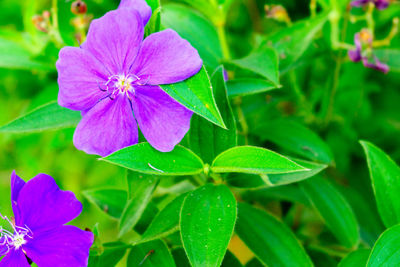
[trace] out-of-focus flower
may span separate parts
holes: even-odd
[[[281,22],[290,23],[291,21],[286,9],[283,6],[279,5],[265,5],[264,7],[266,14],[267,17]]]
[[[70,109],[82,111],[83,118],[77,127],[74,136],[74,143],[77,148],[91,154],[105,156],[124,147],[138,143],[138,124],[146,140],[155,148],[164,152],[171,151],[181,140],[189,129],[192,112],[177,102],[161,89],[158,85],[180,82],[194,75],[201,69],[202,61],[197,52],[187,41],[183,39],[174,31],[169,29],[149,35],[143,42],[144,31],[143,16],[134,9],[121,7],[117,10],[109,12],[99,19],[93,21],[90,26],[86,42],[79,47],[66,47],[61,50],[56,66],[58,71],[58,81],[60,89],[57,102],[62,106]]]
[[[385,9],[389,6],[390,2],[390,0],[353,0],[351,3],[352,6],[355,7],[360,7],[368,5],[369,3],[373,3],[377,9],[381,9],[379,10]]]
[[[369,30],[365,29],[355,35],[354,40],[356,48],[355,50],[350,50],[348,53],[349,58],[354,62],[362,61],[365,67],[372,68],[380,71],[386,73],[389,71],[389,66],[383,63],[373,54],[372,45],[373,40],[373,36]]]
[[[25,267],[31,267],[26,257],[28,257],[39,266],[87,266],[89,254],[89,250],[93,242],[94,237],[91,232],[84,231],[74,226],[65,224],[77,217],[81,212],[82,206],[73,193],[68,191],[61,191],[55,182],[53,178],[45,174],[39,174],[26,183],[13,172],[11,176],[11,195],[12,207],[15,218],[15,222],[13,222],[5,216],[0,215],[2,219],[9,223],[11,229],[0,228],[0,256],[4,256],[0,262],[0,266],[8,267],[12,266]]]
[[[49,32],[50,26],[51,28],[50,17],[50,12],[48,11],[43,11],[42,15],[34,15],[32,18],[32,22],[36,29],[38,29],[38,30],[46,33]]]
[[[87,7],[86,3],[81,0],[75,0],[71,5],[71,11],[72,13],[77,15],[84,14],[87,12]]]

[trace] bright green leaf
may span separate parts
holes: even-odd
[[[312,262],[299,242],[293,233],[288,227],[271,215],[261,210],[255,208],[247,204],[239,203],[238,217],[236,225],[235,232],[239,235],[240,239],[244,242],[265,265],[272,266],[292,267],[301,266],[313,266]]]
[[[193,267],[206,267],[211,266],[216,267],[221,265],[223,259],[233,232],[236,218],[236,201],[229,188],[224,185],[213,186],[210,183],[199,188],[188,195],[185,200],[182,208],[180,221],[181,235],[184,247],[190,262]]]
[[[379,238],[376,242],[369,257],[367,264],[367,267],[385,267],[400,266],[400,252],[399,248],[400,240],[400,225],[395,225],[384,232]]]
[[[211,166],[211,170],[216,173],[237,172],[257,174],[291,173],[289,172],[303,171],[308,170],[285,157],[274,152],[263,148],[250,146],[238,146],[225,151],[216,157]]]
[[[7,133],[25,133],[38,132],[51,129],[57,129],[76,126],[81,118],[80,112],[71,110],[61,107],[55,102],[52,102],[41,106],[34,110],[1,127],[0,128],[0,132]]]
[[[183,82],[165,85],[160,85],[160,87],[172,97],[183,105],[197,114],[203,117],[213,123],[221,127],[226,128],[225,124],[217,107],[213,94],[213,92],[209,77],[205,68],[203,67],[199,73],[188,79]]]
[[[341,260],[338,266],[339,267],[351,267],[362,266],[366,266],[368,259],[369,255],[371,251],[370,249],[359,249],[350,253],[344,258]]]
[[[380,149],[371,143],[364,141],[360,142],[364,149],[367,159],[370,175],[379,213],[386,227],[390,227],[396,224],[400,223],[400,200],[399,196],[400,188],[400,168],[391,158]]]
[[[203,170],[203,161],[191,151],[181,146],[177,145],[173,151],[164,153],[156,150],[148,143],[140,143],[138,144],[124,148],[102,159],[107,162],[118,165],[131,170],[148,174],[165,175],[193,175],[201,173]]]

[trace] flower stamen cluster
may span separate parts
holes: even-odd
[[[14,230],[13,233],[6,229],[2,227],[0,227],[0,245],[2,248],[0,251],[0,256],[3,256],[7,254],[12,249],[18,250],[23,245],[27,243],[27,238],[32,239],[33,238],[33,234],[31,230],[25,224],[25,227],[17,226],[16,226],[9,220],[7,216],[4,216],[0,214],[0,218],[7,222],[11,227]]]

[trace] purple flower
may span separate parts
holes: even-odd
[[[387,73],[389,70],[389,66],[381,62],[372,52],[372,45],[373,39],[372,35],[369,31],[365,29],[355,35],[354,40],[356,48],[357,49],[348,51],[348,55],[351,61],[356,62],[362,61],[365,67],[375,69],[384,73]]]
[[[390,0],[355,0],[351,2],[351,4],[352,6],[357,7],[365,6],[370,3],[372,3],[374,4],[376,8],[381,10],[385,9],[389,6],[390,2]]]
[[[69,266],[74,267],[87,266],[88,263],[89,251],[94,239],[93,234],[70,225],[64,225],[75,218],[81,213],[82,205],[76,198],[72,192],[60,190],[53,178],[45,174],[39,174],[26,183],[13,172],[11,176],[11,195],[12,207],[15,218],[15,223],[11,222],[6,216],[0,216],[10,224],[10,230],[0,227],[0,256],[4,256],[0,263],[0,267],[7,266],[30,267],[27,257],[41,267],[46,267]]]
[[[143,42],[144,28],[140,14],[133,9],[123,8],[106,13],[102,18],[93,21],[89,29],[87,40],[81,47],[66,47],[61,49],[57,63],[59,89],[58,102],[61,106],[71,109],[82,111],[83,118],[77,127],[74,136],[74,143],[77,148],[91,154],[105,156],[124,147],[138,143],[138,124],[144,136],[153,147],[164,152],[171,151],[178,142],[182,139],[189,129],[192,112],[174,100],[159,87],[160,84],[169,84],[182,81],[194,75],[201,69],[202,61],[197,52],[187,41],[183,39],[174,31],[169,29],[149,35]],[[120,4],[124,5],[125,1]]]
[[[141,16],[143,21],[143,24],[146,25],[151,16],[152,12],[151,7],[147,4],[145,0],[121,0],[119,5],[118,9],[122,8],[127,9],[133,9],[138,11]]]

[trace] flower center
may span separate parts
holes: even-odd
[[[10,250],[10,249],[15,248],[13,249],[17,250],[27,243],[27,238],[32,239],[33,238],[33,234],[31,230],[25,225],[25,227],[22,227],[14,225],[7,217],[0,214],[0,218],[7,222],[9,224],[13,231],[10,231],[0,226],[0,256],[7,254]]]
[[[135,94],[135,86],[139,86],[147,84],[147,80],[139,77],[133,74],[131,74],[125,75],[121,74],[119,75],[113,75],[109,77],[108,78],[107,83],[106,81],[102,87],[99,83],[99,88],[101,91],[105,91],[111,93],[106,97],[110,97],[110,99],[114,99],[117,95],[121,94],[125,94],[126,95],[130,98],[134,96]]]

